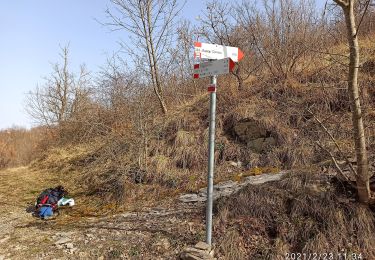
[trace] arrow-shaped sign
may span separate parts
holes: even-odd
[[[224,59],[216,60],[202,63],[194,65],[194,78],[199,78],[217,75],[226,74],[227,74],[232,71],[235,65],[235,64],[230,58],[226,58]]]
[[[235,62],[237,62],[241,60],[244,56],[243,52],[238,48],[234,47],[212,44],[198,42],[194,42],[194,58],[207,59],[217,60],[226,58],[230,58]]]

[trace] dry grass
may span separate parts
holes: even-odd
[[[236,239],[243,239],[242,249],[246,251],[246,255],[253,259],[283,259],[288,252],[310,253],[315,252],[331,252],[336,254],[342,251],[360,253],[367,259],[373,259],[375,255],[375,220],[373,212],[366,207],[355,202],[352,193],[348,190],[344,190],[340,183],[329,183],[327,177],[316,174],[307,172],[291,174],[279,182],[258,186],[248,186],[239,193],[221,201],[217,204],[218,220],[215,226],[216,237],[224,237],[219,241],[220,247],[228,249],[227,241],[233,234],[228,232],[227,227],[235,227],[241,238]],[[224,250],[223,254],[232,254]]]
[[[261,75],[246,82],[242,91],[238,91],[233,77],[221,77],[217,96],[216,147],[215,155],[216,163],[215,181],[240,178],[239,174],[246,175],[249,169],[273,167],[279,169],[288,169],[307,166],[327,160],[328,156],[315,146],[314,142],[318,140],[326,147],[335,151],[331,141],[322,129],[306,111],[307,106],[312,109],[339,142],[343,151],[349,156],[353,155],[350,112],[345,87],[346,69],[329,55],[323,60],[318,60],[299,78],[289,78],[282,80],[274,77]],[[112,125],[116,126],[111,133],[97,138],[99,141],[50,149],[44,157],[34,163],[35,166],[64,173],[75,172],[85,190],[92,198],[107,203],[115,202],[121,204],[135,194],[143,194],[148,190],[156,189],[163,193],[178,188],[179,192],[188,191],[195,191],[205,184],[205,174],[207,166],[207,155],[209,95],[198,90],[190,91],[190,96],[179,97],[175,102],[170,98],[170,113],[166,116],[150,112],[142,121],[146,127],[141,129],[137,120],[121,124],[124,119],[113,119]],[[267,136],[273,137],[277,144],[267,151],[256,153],[234,133],[234,127],[242,120],[253,120],[260,127],[267,131]],[[368,140],[370,151],[375,151],[375,140],[371,131],[375,121],[372,109],[375,105],[375,93],[371,87],[375,81],[368,72],[361,72],[361,77],[366,76],[362,83],[366,82],[367,93],[363,94],[365,107],[364,112],[369,136]],[[363,60],[372,60],[375,56],[371,37],[362,41]],[[242,162],[242,168],[237,171],[228,166],[228,161]],[[345,54],[347,50],[345,44],[340,44],[332,52]],[[146,196],[146,200],[156,200],[151,196]],[[145,138],[147,142],[146,147],[142,147]],[[198,86],[205,81],[198,81]]]
[[[202,145],[198,137],[196,137],[194,133],[182,130],[178,130],[176,134],[174,141],[172,153],[169,156],[173,158],[177,167],[183,169],[191,169],[202,168],[202,164],[205,160],[204,157],[204,153],[202,150],[206,148],[206,145]]]
[[[42,190],[47,188],[52,187],[59,185],[64,185],[64,182],[60,180],[57,176],[52,175],[47,172],[33,171],[26,167],[19,167],[0,171],[1,182],[0,187],[0,197],[2,197],[4,203],[8,202],[19,207],[24,207],[28,203],[33,203],[36,198]],[[13,200],[9,200],[10,197]]]

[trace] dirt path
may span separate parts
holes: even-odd
[[[203,219],[203,204],[189,204],[177,203],[171,208],[155,208],[145,209],[140,212],[130,212],[113,216],[101,217],[81,217],[62,213],[59,217],[54,220],[43,221],[32,217],[26,210],[27,206],[34,201],[39,192],[49,186],[55,186],[57,182],[55,177],[23,167],[0,172],[0,260],[5,259],[175,259],[184,246],[204,239]]]
[[[23,221],[26,219],[30,219],[29,214],[25,211],[27,204],[33,201],[42,188],[44,184],[52,181],[48,175],[44,176],[28,170],[25,166],[20,168],[15,168],[0,172],[0,199],[1,203],[0,210],[0,238],[1,236],[0,245],[1,245],[8,234],[12,233],[14,230],[14,223]]]

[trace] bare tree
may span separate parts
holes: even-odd
[[[144,75],[147,80],[149,80],[157,97],[163,113],[167,113],[167,106],[163,94],[163,84],[161,68],[166,69],[169,63],[168,54],[169,49],[172,45],[176,31],[176,26],[175,21],[177,16],[181,9],[177,3],[177,0],[110,0],[114,7],[111,9],[107,9],[106,12],[110,21],[106,24],[115,30],[119,30],[123,29],[131,34],[130,40],[132,41],[132,47],[124,43],[123,45],[136,64],[143,63],[141,67],[146,68]]]
[[[366,147],[366,142],[361,105],[359,94],[358,78],[359,58],[359,50],[358,37],[355,19],[354,8],[356,1],[354,0],[332,0],[343,9],[347,31],[347,36],[350,52],[349,64],[348,81],[348,89],[350,98],[350,102],[352,114],[352,119],[354,139],[357,162],[356,183],[359,200],[364,203],[368,203],[371,195],[369,184],[369,178],[368,161]]]
[[[26,110],[35,121],[40,124],[44,124],[49,126],[53,125],[60,124],[73,116],[79,110],[83,100],[88,96],[87,87],[89,83],[89,74],[85,66],[81,66],[80,73],[78,79],[69,69],[69,47],[66,46],[61,48],[60,56],[62,60],[62,64],[57,63],[53,65],[53,70],[51,74],[45,78],[45,83],[41,86],[37,86],[35,90],[28,93],[26,106]]]

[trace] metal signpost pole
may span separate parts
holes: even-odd
[[[212,244],[211,237],[212,239],[212,221],[213,199],[213,189],[214,167],[214,159],[215,137],[215,129],[216,99],[217,75],[211,77],[211,82],[210,86],[216,89],[210,93],[210,111],[209,134],[209,147],[208,170],[208,179],[207,194],[206,217],[206,243],[210,245]]]
[[[194,45],[194,59],[197,59],[201,62],[198,64],[194,64],[194,72],[193,77],[196,79],[211,76],[211,83],[207,90],[210,92],[210,102],[209,143],[208,142],[209,149],[207,187],[206,220],[206,243],[210,245],[212,244],[212,226],[213,194],[214,163],[215,133],[216,96],[217,82],[217,75],[229,74],[234,68],[236,62],[240,61],[244,55],[242,51],[239,48],[235,47],[195,42]]]

